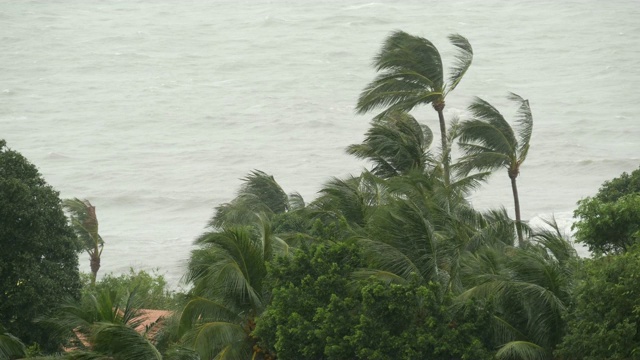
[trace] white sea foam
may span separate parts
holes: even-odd
[[[365,164],[344,154],[345,146],[361,141],[371,117],[355,115],[353,109],[360,91],[376,75],[370,65],[386,35],[397,28],[429,38],[444,53],[446,66],[451,66],[453,48],[445,38],[450,32],[467,36],[475,49],[474,64],[456,90],[447,97],[447,116],[463,113],[472,96],[481,96],[510,117],[515,110],[504,97],[510,90],[531,100],[535,124],[530,153],[518,180],[524,218],[544,216],[571,214],[578,199],[594,194],[603,181],[638,167],[640,153],[637,88],[640,82],[639,9],[635,1],[528,2],[472,1],[425,2],[355,1],[344,7],[333,2],[276,2],[78,2],[73,5],[59,2],[2,2],[2,35],[0,39],[0,82],[3,90],[0,94],[0,136],[38,166],[48,182],[66,197],[87,197],[97,206],[102,234],[106,241],[102,272],[127,271],[128,267],[160,268],[174,284],[179,279],[193,239],[203,232],[215,206],[232,198],[243,176],[255,168],[273,174],[287,192],[298,191],[309,201],[330,177],[358,173]],[[481,208],[512,205],[508,175],[498,172],[471,200]],[[438,133],[437,116],[427,107],[415,110],[416,117]],[[82,259],[83,269],[88,271],[88,260]]]

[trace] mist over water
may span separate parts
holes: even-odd
[[[106,242],[100,273],[127,271],[130,266],[147,269],[159,268],[174,285],[180,278],[194,238],[202,233],[216,205],[231,200],[243,177],[254,168],[272,174],[287,192],[299,191],[308,202],[331,176],[357,175],[367,164],[344,154],[344,147],[362,140],[371,116],[356,115],[353,110],[360,91],[376,75],[370,64],[385,37],[396,28],[431,39],[443,54],[447,68],[451,63],[452,47],[445,37],[452,32],[466,36],[474,47],[474,63],[457,89],[448,96],[445,117],[463,116],[472,96],[479,96],[495,105],[509,120],[516,109],[505,98],[510,90],[530,100],[534,117],[534,130],[529,155],[518,178],[523,218],[554,215],[567,228],[577,200],[594,194],[603,181],[636,169],[640,162],[640,96],[640,7],[636,1],[512,1],[395,2],[272,2],[30,1],[0,1],[0,137],[38,166],[48,183],[61,192],[61,197],[88,198],[97,208],[101,234]],[[504,205],[512,213],[512,200],[507,173],[498,172],[471,200],[482,209]],[[437,115],[425,106],[413,114],[438,134]],[[88,261],[83,254],[80,266],[88,272]]]

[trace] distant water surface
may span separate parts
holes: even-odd
[[[0,137],[38,166],[47,181],[66,197],[88,198],[97,208],[102,235],[106,241],[101,272],[124,272],[131,266],[144,269],[157,268],[175,285],[182,274],[194,238],[201,234],[215,206],[232,198],[242,179],[252,168],[271,173],[287,192],[300,192],[309,202],[329,177],[357,174],[367,164],[344,155],[344,147],[361,141],[371,118],[353,113],[358,94],[375,74],[370,64],[385,37],[396,28],[432,39],[450,65],[452,49],[445,36],[456,32],[468,37],[475,50],[474,63],[458,88],[447,98],[446,117],[461,116],[473,96],[481,96],[510,116],[516,110],[504,99],[509,90],[529,99],[534,113],[534,132],[530,153],[518,180],[524,218],[556,216],[567,228],[577,200],[594,194],[603,181],[636,169],[640,162],[640,21],[638,1],[462,1],[300,2],[278,0],[269,2],[239,1],[195,1],[175,2],[127,1],[0,1]],[[506,173],[499,172],[471,200],[482,209],[504,205],[512,213],[510,186]],[[417,118],[437,131],[437,116],[426,106],[414,112]],[[81,256],[82,269],[88,272],[88,260]]]

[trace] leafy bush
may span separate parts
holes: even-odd
[[[173,309],[180,305],[184,295],[168,288],[168,285],[163,275],[158,273],[157,269],[149,273],[143,270],[136,270],[130,268],[129,273],[123,274],[117,276],[112,273],[106,275],[97,281],[94,289],[90,285],[90,274],[83,274],[83,296],[90,294],[96,294],[105,289],[115,290],[119,294],[126,297],[128,293],[136,291],[136,297],[140,299],[142,308],[155,309]]]

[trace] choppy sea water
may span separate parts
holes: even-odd
[[[130,1],[0,1],[0,137],[38,166],[45,179],[65,197],[88,198],[97,207],[101,233],[106,242],[101,272],[124,272],[131,266],[147,269],[158,268],[175,285],[181,276],[194,238],[201,234],[216,205],[231,199],[241,183],[239,179],[255,168],[272,174],[287,192],[299,192],[309,201],[330,177],[357,174],[367,164],[344,155],[344,147],[361,141],[370,117],[355,115],[353,108],[359,93],[375,75],[370,63],[385,37],[397,28],[432,39],[450,65],[452,49],[445,36],[456,32],[468,37],[475,50],[474,63],[458,88],[447,97],[446,117],[461,116],[473,96],[481,96],[510,116],[515,109],[504,99],[509,90],[529,99],[535,116],[531,151],[518,179],[523,217],[535,220],[553,215],[568,229],[576,200],[594,194],[602,182],[640,165],[640,21],[640,5],[637,1],[450,1],[312,2],[273,1],[174,2]],[[471,199],[479,207],[513,206],[507,175],[499,172]],[[414,111],[417,118],[437,131],[437,116],[427,107]],[[82,269],[88,272],[88,260],[81,256]]]

